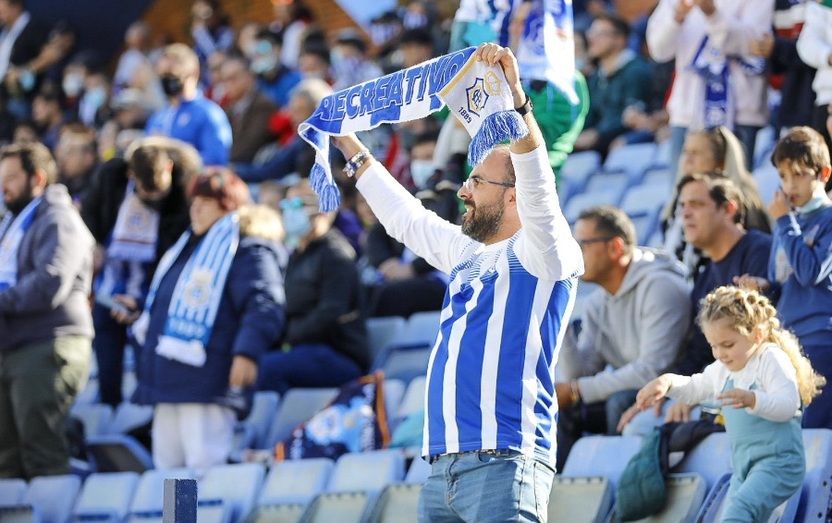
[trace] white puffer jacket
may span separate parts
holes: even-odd
[[[807,7],[805,23],[797,43],[797,50],[800,57],[805,63],[817,69],[817,73],[813,82],[813,88],[816,94],[816,104],[820,106],[832,103],[832,66],[829,62],[832,55],[832,8],[826,7],[818,3],[810,3]]]

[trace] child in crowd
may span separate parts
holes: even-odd
[[[823,188],[830,177],[830,153],[821,135],[810,127],[795,127],[777,143],[771,159],[778,171],[783,185],[767,209],[774,223],[772,251],[769,261],[768,281],[747,276],[738,279],[737,284],[764,291],[772,285],[781,291],[777,308],[784,327],[794,332],[815,369],[825,376],[832,376],[832,277],[832,203]],[[803,426],[807,428],[832,428],[832,393],[825,391],[804,414]]]
[[[689,377],[665,373],[639,390],[636,404],[644,410],[666,396],[691,404],[715,399],[722,402],[727,434],[731,443],[733,471],[722,522],[767,521],[773,509],[789,498],[801,487],[805,473],[805,461],[800,422],[801,405],[808,405],[824,383],[823,378],[815,373],[809,361],[802,354],[796,337],[780,327],[776,311],[768,299],[756,291],[723,285],[702,299],[698,320],[716,360],[701,373]]]

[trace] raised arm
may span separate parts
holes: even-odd
[[[397,182],[382,164],[378,162],[367,152],[368,158],[355,174],[358,179],[357,187],[389,235],[405,245],[416,254],[441,271],[448,273],[461,261],[461,255],[465,250],[478,244],[461,232],[460,227],[440,218],[436,214],[425,209],[422,204]],[[357,153],[368,150],[353,134],[334,138],[335,145],[341,150],[347,160],[354,157]]]
[[[558,280],[576,276],[583,272],[583,259],[579,246],[572,236],[569,226],[561,210],[556,189],[555,176],[548,159],[548,153],[543,136],[530,109],[523,117],[529,130],[527,135],[511,143],[510,150],[516,178],[517,211],[523,228],[514,248],[518,258],[529,273],[548,280]],[[511,90],[515,107],[522,107],[528,99],[520,81],[518,64],[510,49],[492,44],[486,44],[478,49],[475,55],[485,63],[502,67]]]

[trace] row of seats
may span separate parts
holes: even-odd
[[[380,500],[392,501],[396,512],[406,508],[408,514],[415,514],[415,498],[411,495],[412,511],[396,502],[399,491],[412,495],[411,489],[397,484],[421,484],[426,479],[429,467],[423,460],[415,460],[405,472],[405,459],[401,452],[385,450],[343,456],[336,462],[326,459],[313,459],[274,463],[268,471],[260,464],[229,465],[212,468],[198,482],[198,521],[236,523],[248,517],[250,521],[297,521],[304,512],[316,513],[315,521],[357,521],[376,506],[372,502]],[[154,523],[162,520],[165,478],[192,479],[196,476],[192,470],[149,470],[140,475],[134,472],[94,473],[83,482],[76,476],[59,476],[35,478],[28,485],[22,480],[0,480],[0,521],[36,521],[62,523],[69,521],[94,521]],[[381,495],[391,485],[397,485],[395,493]],[[339,514],[335,520],[328,517],[333,514]]]
[[[364,521],[415,521],[420,484],[428,477],[429,465],[416,458],[405,471],[404,453],[392,450],[343,455],[337,462],[315,459],[274,463],[268,471],[260,464],[227,465],[211,469],[199,482],[199,521],[234,523],[244,520],[258,522],[337,521],[346,523]],[[36,478],[28,485],[21,480],[0,480],[0,521],[36,520],[62,523],[71,518],[75,521],[129,521],[135,523],[161,521],[164,478],[194,478],[192,470],[163,471],[154,470],[143,473],[96,473],[83,483],[75,476]],[[642,442],[635,437],[590,436],[578,440],[563,470],[553,484],[549,507],[549,522],[614,522],[614,495],[621,473]],[[652,523],[707,522],[719,521],[730,479],[730,444],[725,433],[711,434],[684,458],[668,478],[669,500],[664,510],[643,521]],[[802,490],[778,508],[768,523],[826,521],[832,473],[832,431],[826,429],[803,430],[807,472]]]

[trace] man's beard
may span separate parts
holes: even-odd
[[[13,214],[11,215],[17,215],[34,199],[31,185],[27,184],[26,188],[22,194],[13,200],[9,201],[4,201],[7,210]]]
[[[485,205],[477,205],[468,210],[463,217],[461,229],[464,234],[477,241],[483,243],[495,235],[498,231],[502,222],[504,207],[502,202]],[[472,205],[472,202],[465,202]]]

